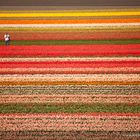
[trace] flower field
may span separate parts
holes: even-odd
[[[0,139],[5,140],[14,140],[18,139],[23,140],[27,139],[46,140],[58,140],[62,139],[73,140],[77,139],[82,140],[114,139],[115,140],[133,140],[140,139],[140,49],[140,8],[118,8],[106,9],[100,8],[91,10],[86,9],[78,10],[0,10],[0,100]],[[4,45],[3,36],[7,31],[11,37],[11,43],[8,47]]]

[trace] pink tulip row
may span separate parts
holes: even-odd
[[[23,114],[15,115],[14,113],[14,117],[10,114],[6,115],[1,115],[0,117],[0,121],[3,125],[0,128],[1,131],[49,131],[97,131],[140,131],[140,118],[139,114],[137,115],[117,115],[97,115],[87,114],[89,115],[83,114],[85,115],[79,114],[66,114],[68,115],[60,114],[37,114],[39,115],[34,114],[22,115]]]
[[[140,103],[140,95],[107,95],[103,94],[97,95],[88,95],[84,94],[76,95],[69,94],[71,95],[55,95],[57,94],[51,95],[45,95],[41,94],[43,95],[0,95],[0,102],[1,104],[10,103],[43,103],[58,104],[75,103],[84,103],[88,104],[93,103],[130,103]]]
[[[118,67],[112,68],[102,68],[104,67],[96,68],[1,68],[0,70],[0,74],[55,74],[53,73],[58,74],[99,74],[97,73],[102,74],[112,74],[110,73],[115,74],[113,73],[118,74],[123,74],[121,73],[128,74],[135,74],[140,73],[140,68],[138,67],[124,67],[126,66],[122,67],[116,68]]]

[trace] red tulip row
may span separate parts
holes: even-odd
[[[60,57],[68,56],[72,57],[73,56],[79,57],[84,56],[84,57],[95,56],[139,56],[140,54],[140,44],[131,44],[127,45],[66,45],[42,46],[9,46],[11,47],[0,46],[0,56],[5,57],[14,57],[18,56],[23,57],[28,56],[32,57],[43,56],[62,56]]]
[[[70,68],[68,69],[75,68],[86,68],[84,69],[89,68],[111,68],[120,67],[118,68],[125,67],[130,67],[139,68],[140,66],[140,61],[114,61],[116,62],[110,61],[106,61],[86,62],[78,61],[80,62],[76,61],[77,62],[72,61],[74,62],[0,62],[0,68]]]
[[[136,74],[140,73],[140,68],[138,67],[130,66],[132,67],[127,67],[123,66],[125,67],[121,67],[115,68],[117,67],[107,68],[102,68],[104,67],[98,68],[2,68],[1,66],[0,73],[1,74]]]

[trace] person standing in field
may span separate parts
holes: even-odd
[[[7,32],[4,36],[5,43],[6,47],[8,45],[10,45],[10,36]]]

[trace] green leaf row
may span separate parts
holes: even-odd
[[[0,107],[0,113],[60,113],[58,112],[63,113],[85,113],[96,112],[103,113],[101,112],[110,113],[140,113],[140,104],[64,104],[66,105],[61,104],[57,105],[41,104],[1,104]]]
[[[26,41],[28,40],[24,41],[23,40],[15,41],[11,41],[11,45],[77,45],[84,44],[82,45],[87,44],[140,44],[140,39],[114,39],[112,40],[36,40]],[[4,41],[0,41],[0,45],[4,45],[5,43]]]

